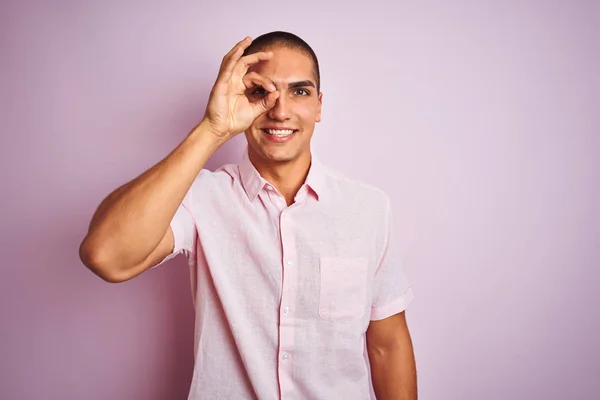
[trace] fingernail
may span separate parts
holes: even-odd
[[[274,91],[276,89],[274,85],[272,84],[271,84],[268,86],[270,90]]]

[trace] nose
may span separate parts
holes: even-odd
[[[284,121],[289,119],[291,115],[290,105],[284,97],[280,95],[280,96],[276,101],[274,107],[269,110],[268,113],[269,118],[279,121]]]

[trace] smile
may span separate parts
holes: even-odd
[[[294,133],[295,131],[296,130],[288,129],[262,129],[264,132],[270,135],[282,137],[284,136],[288,136]]]

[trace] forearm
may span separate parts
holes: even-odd
[[[170,222],[194,180],[212,154],[220,145],[201,123],[187,138],[164,159],[135,179],[111,193],[99,206],[92,219],[88,233],[81,245],[80,252],[83,262],[96,269],[122,269],[135,265],[145,259],[158,245],[167,231]]]
[[[374,346],[368,346],[368,351],[373,385],[376,396],[378,400],[417,400],[417,389],[415,360],[410,336],[400,337],[398,342],[385,348],[377,348]]]

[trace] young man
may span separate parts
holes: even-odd
[[[369,365],[377,399],[416,399],[416,375],[413,351],[404,313],[413,296],[403,272],[393,240],[389,198],[380,190],[351,181],[327,169],[311,154],[310,143],[316,121],[320,122],[322,101],[318,63],[314,52],[301,38],[285,32],[272,32],[256,39],[244,38],[224,57],[202,121],[176,149],[154,167],[108,196],[97,209],[80,249],[81,259],[88,268],[108,282],[123,282],[183,252],[190,262],[196,312],[195,366],[189,399],[369,399]],[[239,165],[227,165],[214,172],[203,169],[207,160],[224,142],[244,131],[249,145]]]

